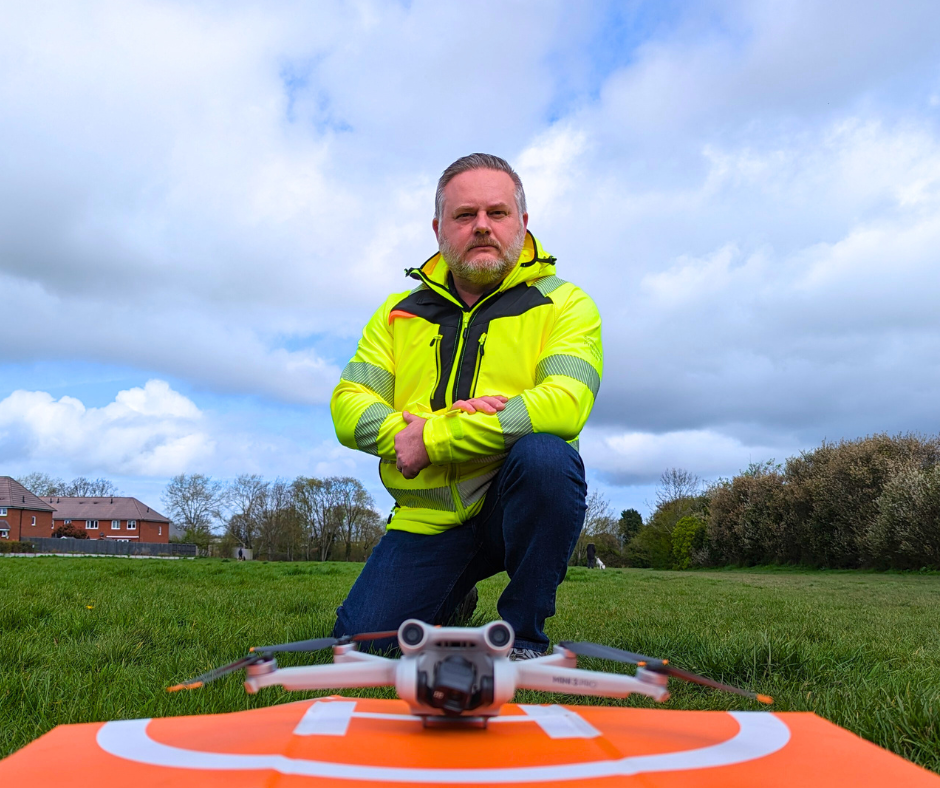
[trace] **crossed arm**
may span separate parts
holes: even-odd
[[[408,426],[394,437],[395,449],[398,468],[406,479],[413,479],[426,467],[431,464],[424,442],[424,427],[426,420],[405,410],[402,415]],[[453,403],[450,410],[461,410],[471,415],[478,411],[492,415],[504,409],[509,397],[497,395],[474,398],[467,400],[459,400]]]

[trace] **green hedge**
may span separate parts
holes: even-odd
[[[16,541],[0,541],[0,553],[28,553],[34,551],[34,547],[31,543]]]

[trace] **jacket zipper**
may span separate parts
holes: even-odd
[[[475,397],[476,388],[479,377],[480,371],[485,350],[485,344],[487,336],[487,332],[484,332],[479,339],[478,349],[476,363],[471,388],[470,398]]]
[[[441,365],[441,345],[442,335],[438,334],[430,341],[430,347],[435,347],[435,380],[431,392],[433,397],[439,385],[442,370]]]

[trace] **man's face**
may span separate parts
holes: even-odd
[[[523,248],[528,215],[518,215],[513,181],[508,174],[497,170],[479,169],[458,174],[445,186],[442,217],[434,220],[432,225],[438,240],[441,254],[456,277],[478,285],[491,286],[502,280],[516,264]]]

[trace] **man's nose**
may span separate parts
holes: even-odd
[[[481,211],[476,214],[474,225],[474,232],[480,234],[487,234],[491,232],[491,227],[489,217],[487,211]]]

